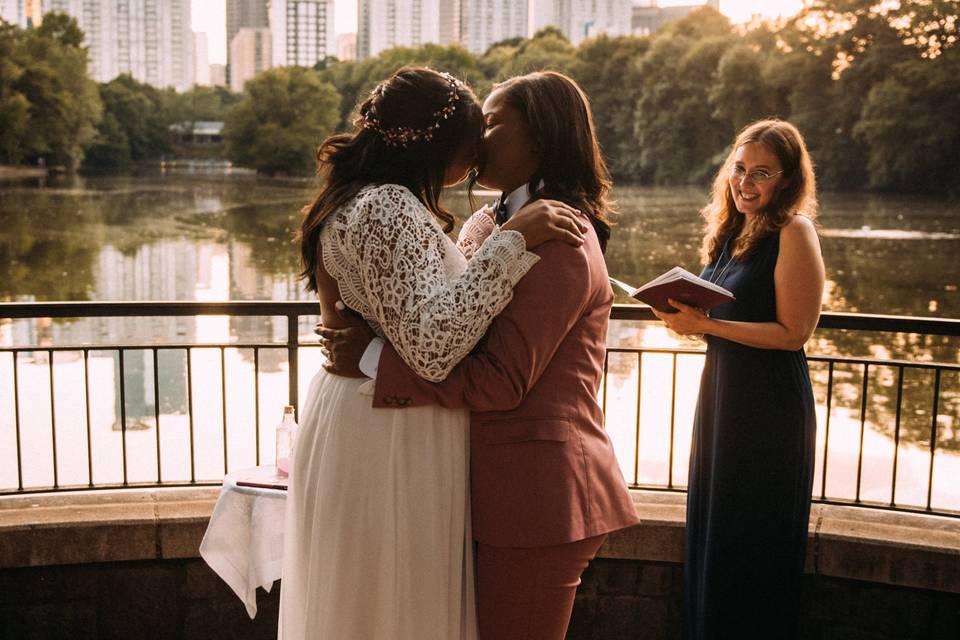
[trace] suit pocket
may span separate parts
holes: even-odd
[[[568,441],[571,424],[569,419],[552,417],[544,418],[522,418],[493,421],[489,421],[482,424],[482,439],[485,444],[504,444],[534,441],[543,441],[564,442]]]

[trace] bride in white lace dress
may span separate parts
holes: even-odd
[[[406,362],[425,379],[440,380],[472,349],[511,298],[513,286],[539,258],[526,250],[551,238],[577,242],[579,231],[573,212],[559,203],[534,203],[499,229],[483,209],[466,222],[457,246],[445,235],[454,219],[438,205],[441,187],[462,181],[473,164],[483,125],[480,106],[470,89],[448,75],[421,68],[405,68],[380,84],[360,106],[355,132],[330,137],[317,154],[326,185],[308,211],[301,229],[305,279],[318,295],[323,323],[332,327],[341,322],[334,306],[340,298],[394,345]],[[322,370],[314,377],[303,405],[288,495],[279,635],[284,639],[367,640],[451,640],[476,638],[472,551],[468,485],[468,412],[431,406],[401,410],[373,409],[362,378],[337,377]]]

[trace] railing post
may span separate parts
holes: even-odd
[[[299,420],[298,394],[298,343],[299,339],[298,332],[298,323],[299,317],[296,312],[289,312],[287,315],[287,339],[288,361],[288,382],[289,386],[288,399],[288,404],[294,407],[294,415],[296,420]]]

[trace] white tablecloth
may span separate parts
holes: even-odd
[[[286,492],[282,490],[236,486],[236,479],[250,476],[253,470],[248,469],[231,473],[225,477],[222,489],[200,546],[200,556],[231,588],[244,603],[251,620],[257,613],[256,590],[259,585],[269,592],[276,580],[280,579],[282,567],[284,516]]]

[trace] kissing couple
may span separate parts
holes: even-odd
[[[304,280],[320,302],[322,344],[328,361],[312,380],[302,411],[287,500],[280,628],[282,639],[393,640],[561,640],[565,636],[579,578],[610,532],[639,522],[606,432],[597,396],[602,375],[608,322],[613,299],[603,255],[610,232],[610,178],[598,146],[588,99],[572,79],[553,71],[528,74],[497,84],[482,105],[468,86],[448,74],[421,67],[405,67],[382,82],[361,102],[353,131],[328,137],[317,152],[322,189],[305,211],[300,236]],[[462,182],[476,169],[475,182],[503,193],[495,207],[483,207],[464,223],[456,243],[448,237],[455,219],[442,205],[442,189]]]

